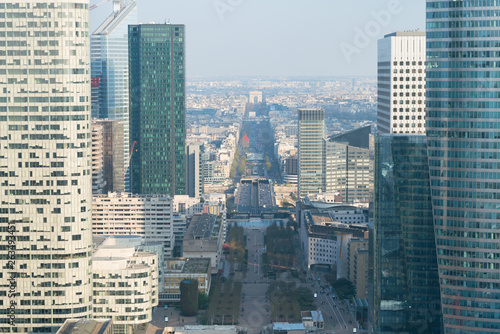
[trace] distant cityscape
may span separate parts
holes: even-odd
[[[189,31],[183,23],[140,23],[137,0],[101,0],[90,5],[88,0],[7,0],[0,3],[0,327],[1,333],[106,334],[267,334],[275,333],[478,334],[500,333],[500,194],[500,158],[499,29],[500,3],[495,0],[426,0],[427,30],[394,31],[377,38],[377,76],[325,77],[220,76],[211,77],[187,76]],[[113,9],[93,32],[88,27],[94,10],[109,2]],[[371,13],[384,28],[401,3],[397,1],[384,10]],[[369,20],[362,34],[373,38]]]

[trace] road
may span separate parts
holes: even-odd
[[[308,274],[309,279],[306,285],[315,293],[317,293],[316,304],[322,312],[325,322],[325,328],[317,333],[331,333],[332,329],[337,334],[351,334],[353,331],[355,320],[354,314],[349,309],[347,301],[340,301],[336,298],[332,298],[332,293],[329,288],[329,285],[322,275],[324,274],[310,273]],[[318,281],[318,276],[321,279]]]
[[[247,238],[248,260],[247,273],[243,283],[241,307],[239,321],[239,325],[248,328],[248,334],[259,334],[263,326],[269,324],[270,320],[270,307],[266,295],[269,286],[267,278],[264,278],[262,268],[262,252],[263,254],[265,228],[260,229],[245,229],[245,234]]]

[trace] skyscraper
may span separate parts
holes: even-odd
[[[91,210],[92,198],[91,189],[90,62],[88,32],[89,12],[88,1],[56,0],[25,0],[21,1],[1,1],[0,6],[0,33],[2,46],[0,50],[0,200],[0,237],[2,250],[0,254],[0,301],[4,311],[8,309],[10,318],[3,312],[0,332],[27,332],[31,330],[48,331],[63,324],[67,318],[88,317],[92,314],[91,271]]]
[[[130,89],[130,143],[137,142],[130,161],[131,179],[131,192],[138,194],[168,194],[172,195],[185,194],[185,53],[184,26],[167,24],[129,25],[129,67]]]
[[[321,192],[324,184],[323,173],[323,141],[325,124],[324,110],[320,109],[298,109],[298,130],[299,134],[298,139],[299,146],[298,171],[299,175],[298,188],[299,196],[304,197],[310,193],[315,194]]]
[[[500,129],[500,113],[499,72],[500,56],[498,46],[500,34],[499,26],[500,2],[491,0],[484,1],[474,0],[466,1],[427,1],[427,114],[426,125],[432,197],[444,327],[446,334],[500,333],[500,192]]]
[[[93,33],[91,37],[91,65],[92,87],[92,117],[123,121],[123,157],[121,161],[125,164],[122,168],[127,172],[129,161],[129,87],[128,64],[128,25],[138,23],[137,8],[136,0],[113,0],[113,11],[110,15]],[[126,187],[130,186],[127,178]]]
[[[198,198],[202,195],[204,190],[203,173],[203,161],[201,155],[201,145],[198,143],[193,143],[186,145],[186,194],[192,197]]]
[[[379,132],[384,133],[425,134],[425,77],[426,43],[425,32],[397,32],[387,35],[378,41],[378,110],[377,123]]]
[[[432,212],[426,144],[426,137],[422,135],[398,135],[387,134],[376,137],[375,153],[374,252],[374,303],[374,332],[379,334],[420,333],[441,333],[442,325],[440,306],[440,297]]]

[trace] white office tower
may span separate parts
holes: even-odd
[[[0,304],[3,311],[8,310],[8,315],[2,312],[0,332],[52,331],[63,324],[67,318],[90,317],[92,304],[91,293],[91,207],[92,203],[91,184],[91,151],[89,21],[88,0],[1,0],[0,5],[0,256]]]
[[[128,65],[128,25],[138,24],[136,0],[113,0],[113,11],[110,15],[91,35],[91,56],[92,96],[92,117],[123,121],[124,159],[124,172],[128,170],[130,157],[129,128],[129,88]],[[125,181],[125,190],[129,189],[129,177]]]
[[[377,124],[379,133],[418,134],[425,134],[425,125],[426,59],[426,39],[425,32],[397,32],[387,35],[378,41],[378,109]]]

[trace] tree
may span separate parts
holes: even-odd
[[[333,286],[340,300],[346,299],[355,296],[356,292],[356,290],[354,284],[348,280],[344,278],[343,278],[336,280],[333,284]]]
[[[180,284],[180,298],[181,314],[184,316],[195,316],[198,312],[198,281],[195,279],[184,279]]]
[[[210,300],[209,296],[204,293],[200,292],[198,292],[198,305],[199,309],[204,310],[208,309],[209,304]]]

